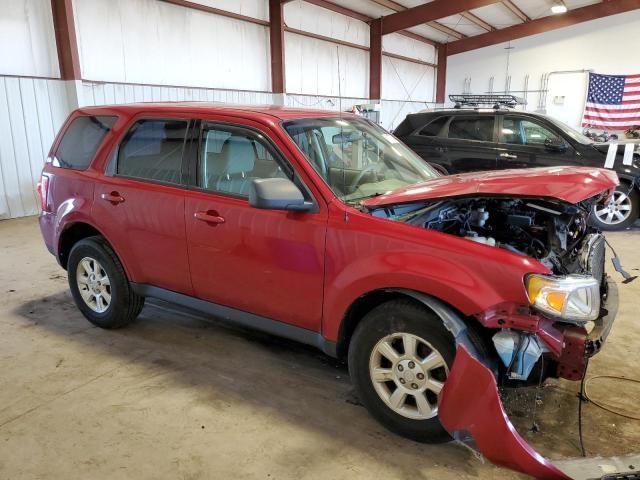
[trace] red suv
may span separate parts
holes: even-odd
[[[528,473],[555,468],[527,450],[504,416],[495,386],[498,378],[522,384],[551,376],[577,380],[583,376],[587,357],[599,351],[613,320],[615,297],[604,274],[604,237],[586,222],[593,203],[611,195],[618,182],[614,172],[592,168],[566,167],[481,173],[442,177],[385,130],[357,116],[312,110],[178,103],[88,107],[72,112],[54,143],[40,180],[41,228],[47,247],[68,272],[69,285],[78,308],[95,326],[119,328],[136,319],[148,297],[165,300],[234,322],[316,346],[331,356],[345,359],[361,401],[374,416],[392,431],[418,441],[439,442],[466,430],[489,459]]]

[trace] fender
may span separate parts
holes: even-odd
[[[502,264],[483,261],[482,257],[477,257],[467,265],[459,259],[452,258],[446,254],[425,255],[421,253],[384,251],[377,254],[358,258],[332,277],[329,272],[326,276],[324,307],[323,334],[328,340],[337,341],[340,326],[350,308],[357,299],[377,290],[395,290],[417,292],[451,306],[465,315],[473,315],[505,302],[520,304],[528,304],[522,278],[527,273],[547,273],[547,268],[534,261],[527,261],[527,265],[519,268],[509,268]],[[490,278],[501,278],[502,282],[498,284]],[[493,247],[478,245],[488,249]]]
[[[103,231],[92,219],[87,213],[87,209],[91,209],[91,202],[83,198],[71,198],[61,203],[55,215],[54,233],[55,257],[59,258],[60,247],[63,235],[70,228],[74,225],[80,223],[87,224],[97,231],[109,244],[116,254],[125,271],[127,278],[131,279],[131,263],[135,263],[135,260],[129,261],[119,254],[119,249]]]

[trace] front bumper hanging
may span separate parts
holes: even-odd
[[[494,464],[511,469],[538,479],[592,479],[605,478],[620,471],[621,459],[585,459],[569,460],[553,463],[538,453],[520,436],[506,414],[501,401],[494,372],[485,365],[462,330],[453,332],[458,345],[455,360],[446,383],[439,397],[439,417],[445,429],[456,439],[469,445]],[[618,298],[615,284],[610,284],[607,300],[607,311],[595,324],[589,333],[577,327],[569,326],[558,329],[549,323],[542,325],[538,333],[545,343],[556,344],[556,351],[559,355],[559,367],[564,367],[561,377],[575,379],[581,378],[586,359],[599,351],[610,331],[617,311]],[[635,465],[640,465],[640,459],[635,457]]]

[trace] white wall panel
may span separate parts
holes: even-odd
[[[285,33],[286,85],[287,92],[292,92],[296,94],[338,96],[340,91],[343,97],[358,97],[365,98],[368,94],[368,52],[357,48],[344,46],[321,40],[290,33]],[[339,58],[340,85],[338,79],[338,60]]]
[[[435,64],[437,60],[437,52],[434,46],[397,34],[391,34],[383,36],[383,51],[397,54]]]
[[[38,208],[35,187],[50,147],[57,132],[70,110],[67,101],[65,82],[56,80],[8,77],[0,77],[0,218],[11,218],[37,214]]]
[[[34,76],[59,77],[59,72],[50,0],[0,0],[0,74]]]
[[[296,0],[285,5],[284,9],[284,13],[286,25],[292,28],[364,46],[369,46],[369,28],[367,24],[359,20],[313,5],[300,0]]]
[[[616,44],[621,46],[636,45],[640,27],[640,10],[636,10],[512,41],[513,49],[506,51],[504,43],[448,57],[446,88],[447,94],[462,93],[464,78],[471,78],[471,89],[473,93],[485,93],[489,88],[489,79],[494,76],[494,91],[504,90],[507,71],[507,52],[510,52],[508,73],[511,77],[511,91],[523,90],[525,76],[529,75],[528,91],[540,89],[540,78],[543,74],[558,70],[593,69],[598,73],[611,74],[623,74],[640,73],[640,64],[637,52],[627,48],[616,48]],[[544,108],[550,114],[575,127],[579,126],[587,87],[586,73],[550,76],[549,90]],[[538,106],[538,93],[528,95],[527,110],[536,110]],[[553,105],[554,96],[565,96],[563,105]]]
[[[100,81],[227,88],[266,91],[270,90],[268,31],[266,27],[153,0],[74,0],[74,6],[83,78]]]
[[[337,112],[349,110],[356,104],[368,103],[368,99],[343,97],[340,101],[340,98],[336,96],[332,97],[326,96],[302,95],[297,95],[287,94],[285,104],[290,107],[301,108],[306,108],[324,110],[332,110]]]
[[[409,101],[434,101],[435,69],[432,67],[385,56],[383,56],[382,69],[382,99]]]

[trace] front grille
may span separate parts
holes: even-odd
[[[602,234],[591,234],[585,237],[581,254],[581,265],[585,273],[591,275],[599,281],[600,285],[603,284],[605,272],[605,242]]]

